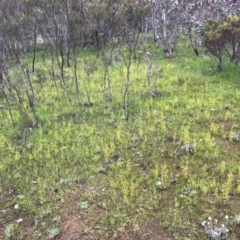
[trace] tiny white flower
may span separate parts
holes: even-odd
[[[20,219],[16,219],[18,220],[15,222],[20,223],[24,220],[22,218],[18,218]]]
[[[14,208],[17,209],[19,208],[19,204],[15,204]]]
[[[202,224],[202,226],[205,226],[206,222],[207,221],[203,221]]]
[[[225,226],[223,223],[222,225],[223,229]]]
[[[217,221],[219,220],[215,219],[215,223],[219,222]]]
[[[210,217],[208,217],[208,220],[211,221],[213,219]]]
[[[162,186],[162,182],[160,181],[156,181],[155,184],[156,189],[157,188],[161,188]]]
[[[227,214],[225,217],[226,220],[230,218],[229,217]]]

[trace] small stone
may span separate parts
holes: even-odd
[[[100,154],[101,150],[100,152],[100,149],[96,149],[95,153],[98,154]]]
[[[107,172],[105,168],[101,167],[98,168],[98,173],[107,174]]]
[[[60,217],[55,217],[51,220],[55,223],[58,223],[60,219]]]
[[[187,144],[183,146],[182,145],[182,149],[183,149],[185,153],[190,153],[188,152],[192,153],[195,152],[195,149],[193,144]]]
[[[14,193],[14,189],[10,189],[9,191],[9,195],[13,194]]]
[[[151,90],[150,95],[155,98],[156,97],[162,96],[160,95],[162,94],[158,91],[152,91]]]
[[[119,154],[115,153],[113,156],[113,160],[116,162],[119,158]]]
[[[191,188],[187,188],[183,190],[182,193],[184,196],[188,196],[192,197],[197,193]]]
[[[77,178],[73,178],[72,181],[77,184],[79,181]]]
[[[186,188],[188,189],[184,189],[183,192],[184,195],[187,196],[193,197],[195,195],[195,191],[191,188]]]
[[[60,184],[67,184],[68,180],[66,179],[61,179],[60,182]]]
[[[54,193],[58,193],[59,192],[58,188],[56,188],[52,191],[54,191]]]
[[[172,178],[168,181],[172,184],[176,184],[177,183],[177,179],[176,178]]]
[[[239,141],[239,135],[234,133],[232,137],[232,140],[235,141]]]
[[[195,191],[193,190],[189,192],[189,196],[192,197],[195,195]]]

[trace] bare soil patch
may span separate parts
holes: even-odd
[[[140,227],[141,229],[141,235],[140,240],[174,240],[174,238],[169,234],[167,230],[162,227],[161,227],[157,224],[153,222],[150,222]]]
[[[60,233],[60,234],[57,239],[60,240],[71,240],[78,239],[79,235],[80,235],[84,228],[84,223],[80,218],[73,215],[70,215],[62,225],[62,229]]]
[[[98,240],[102,239],[125,240],[175,240],[167,231],[167,230],[161,227],[154,223],[149,223],[140,227],[140,231],[136,233],[132,232],[128,232],[122,233],[118,232],[110,234],[106,229],[102,230],[97,227],[91,229],[91,231],[87,233],[84,231],[85,227],[83,220],[73,215],[68,217],[66,221],[62,225],[62,230],[60,234],[56,240],[71,240],[84,239]]]

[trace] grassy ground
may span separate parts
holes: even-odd
[[[238,138],[240,130],[239,110],[240,90],[239,76],[232,65],[226,62],[222,73],[216,72],[216,65],[213,59],[206,56],[195,57],[192,51],[182,44],[175,59],[166,60],[159,53],[159,64],[162,76],[159,80],[158,85],[161,95],[155,99],[148,94],[146,84],[146,72],[147,64],[144,60],[139,63],[133,62],[130,73],[131,84],[128,96],[128,113],[121,108],[121,99],[124,82],[119,71],[121,62],[112,64],[109,70],[112,89],[112,101],[105,101],[103,94],[103,69],[99,57],[94,53],[88,53],[88,58],[95,61],[94,69],[88,82],[80,52],[78,60],[79,67],[78,74],[81,104],[87,102],[86,92],[90,94],[92,105],[84,104],[78,106],[72,67],[65,70],[67,88],[62,90],[60,76],[55,66],[56,83],[49,73],[51,62],[49,56],[42,62],[42,53],[38,53],[36,66],[38,70],[33,75],[36,102],[35,106],[39,120],[39,127],[31,124],[32,116],[24,98],[23,103],[29,114],[28,119],[21,120],[13,99],[12,108],[15,124],[11,124],[9,112],[2,97],[0,101],[4,106],[0,111],[0,212],[0,239],[95,239],[190,239],[208,239],[208,229],[225,232],[222,223],[229,231],[227,238],[218,239],[240,239],[239,225],[236,217],[240,212],[240,170],[239,159],[240,155]],[[21,75],[15,67],[13,76]]]

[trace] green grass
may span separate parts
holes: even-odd
[[[124,82],[118,71],[118,65],[114,64],[109,67],[112,90],[112,102],[105,102],[103,92],[103,70],[100,59],[92,52],[87,53],[87,57],[95,59],[98,64],[97,70],[90,75],[90,82],[87,81],[80,51],[78,61],[78,73],[81,105],[77,104],[75,85],[72,68],[65,70],[67,91],[62,88],[59,72],[55,65],[56,83],[48,73],[51,62],[49,57],[42,64],[40,52],[37,56],[36,68],[41,70],[41,82],[37,73],[33,74],[36,103],[35,107],[39,120],[39,126],[32,125],[33,117],[24,94],[24,82],[21,91],[28,116],[27,120],[21,118],[14,102],[12,108],[15,124],[11,123],[9,113],[6,107],[0,110],[0,193],[0,209],[4,210],[0,217],[0,226],[13,232],[13,239],[48,239],[58,230],[63,231],[63,223],[71,215],[81,216],[85,224],[85,228],[78,232],[80,239],[111,239],[121,235],[132,234],[136,238],[144,235],[143,230],[151,235],[152,230],[149,226],[154,223],[157,229],[164,229],[177,239],[208,239],[201,223],[210,216],[227,225],[230,231],[229,239],[240,239],[239,227],[234,220],[236,214],[240,214],[240,192],[239,141],[234,141],[232,136],[240,134],[239,107],[240,94],[239,76],[232,65],[226,61],[224,65],[224,71],[220,73],[216,72],[216,63],[207,56],[195,57],[190,49],[182,44],[175,59],[166,60],[159,53],[159,65],[163,75],[159,80],[160,97],[154,99],[147,93],[146,80],[147,63],[143,61],[138,67],[135,62],[131,67],[131,84],[128,96],[128,113],[121,108],[121,99]],[[187,144],[193,144],[195,152],[186,154],[182,147]],[[87,102],[86,90],[91,98],[92,106],[86,106],[82,103]],[[19,218],[23,218],[23,222],[13,226]],[[178,179],[175,184],[169,182],[173,178]],[[156,181],[161,181],[161,187],[156,187]],[[5,100],[1,98],[0,103],[6,105]],[[106,174],[102,173],[100,168],[106,169]],[[230,216],[229,222],[225,219],[225,215]],[[18,71],[16,66],[12,71]],[[192,189],[190,194],[186,189]],[[19,207],[15,209],[17,203]]]

